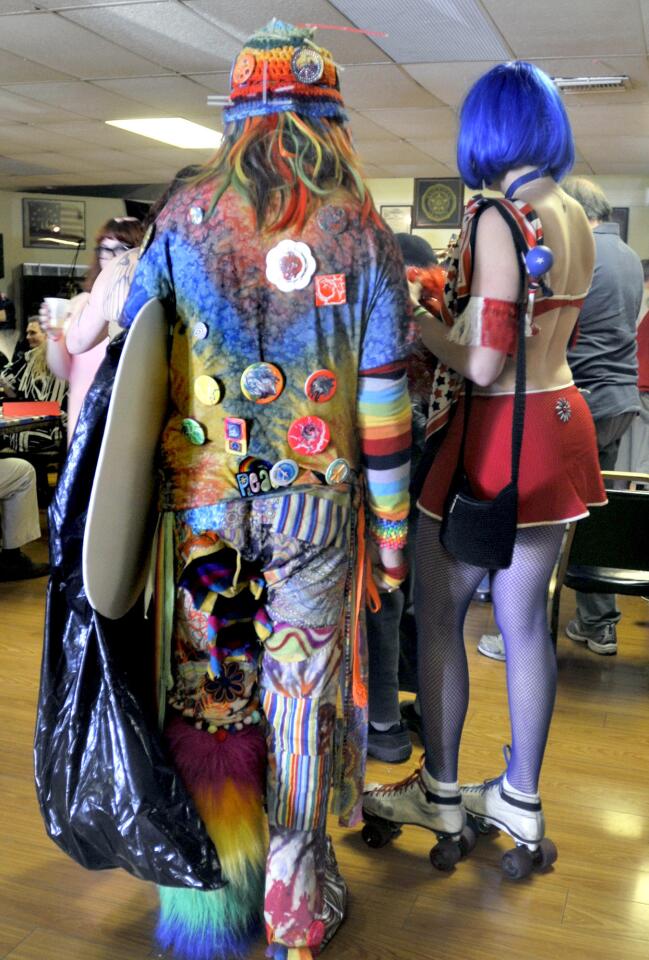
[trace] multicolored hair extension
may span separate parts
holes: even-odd
[[[249,726],[238,732],[211,734],[197,729],[177,716],[167,725],[166,736],[175,764],[217,849],[227,887],[214,891],[203,892],[187,888],[159,887],[160,913],[156,934],[160,946],[182,960],[221,960],[245,957],[262,928],[265,863],[267,847],[263,806],[266,748],[263,731],[258,726]]]
[[[226,190],[231,187],[245,197],[255,211],[258,227],[273,233],[291,228],[300,232],[306,220],[323,200],[342,188],[348,190],[361,202],[363,222],[370,216],[381,229],[385,226],[377,213],[360,169],[360,159],[354,149],[346,126],[334,118],[305,118],[291,111],[252,117],[228,125],[224,139],[217,153],[196,178],[195,183],[215,178],[216,186],[210,210],[211,214]]]

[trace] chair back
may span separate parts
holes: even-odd
[[[590,516],[577,523],[569,557],[569,565],[615,568],[630,570],[647,570],[649,566],[649,491],[607,489],[608,505],[592,509]]]

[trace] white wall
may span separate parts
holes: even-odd
[[[631,177],[610,175],[587,177],[601,186],[613,207],[629,207],[629,228],[628,243],[642,259],[649,258],[649,177]],[[372,179],[368,181],[376,206],[389,205],[413,204],[414,192],[414,179],[400,178],[396,179]],[[413,233],[426,239],[434,249],[445,247],[455,230],[442,230],[414,229]],[[475,191],[466,189],[465,199],[469,198]]]

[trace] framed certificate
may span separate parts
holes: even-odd
[[[414,226],[418,228],[437,228],[442,229],[459,227],[462,221],[464,188],[461,178],[435,178],[431,179],[414,179]]]

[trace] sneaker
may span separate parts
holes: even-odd
[[[21,551],[17,551],[17,555],[13,555],[8,559],[0,554],[0,582],[16,581],[18,580],[38,578],[48,575],[50,571],[49,564],[45,563],[36,563]]]
[[[415,733],[423,743],[423,728],[421,714],[415,709],[415,701],[405,701],[400,704],[400,712],[402,721],[410,731]]]
[[[576,642],[587,644],[589,650],[600,655],[615,655],[617,651],[617,643],[616,628],[614,624],[608,623],[598,630],[591,632],[587,631],[581,624],[577,617],[566,625],[565,631],[568,637]]]
[[[462,832],[466,822],[466,818],[458,785],[441,784],[433,778],[423,766],[423,762],[410,776],[395,784],[377,785],[369,785],[363,796],[363,814],[384,819],[396,824],[409,824],[423,827],[437,833],[458,837]]]
[[[507,782],[504,774],[500,777],[485,781],[481,784],[462,785],[460,789],[465,809],[468,816],[493,825],[510,835],[513,839],[536,847],[544,837],[545,825],[540,798],[536,795],[525,794],[512,788]]]
[[[412,752],[412,746],[406,724],[402,721],[392,725],[387,731],[378,731],[369,725],[368,734],[367,755],[378,760],[389,763],[400,763],[408,760]]]
[[[477,648],[478,652],[494,660],[501,661],[506,661],[504,642],[502,634],[492,635],[483,634],[480,639]]]

